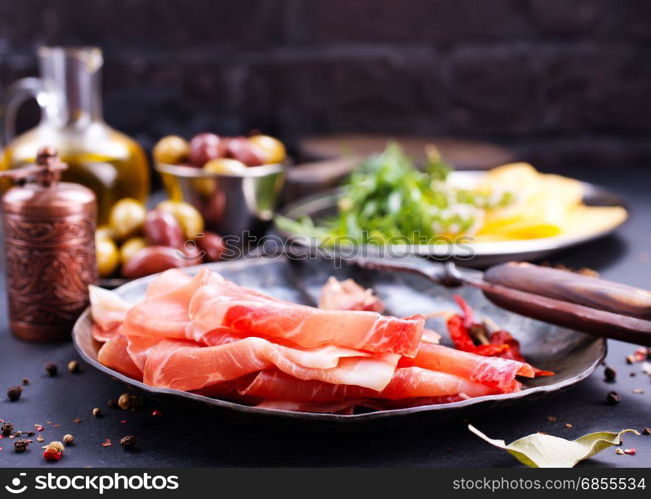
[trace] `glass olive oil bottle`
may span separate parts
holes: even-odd
[[[111,206],[121,198],[131,197],[144,202],[149,194],[149,169],[146,155],[137,142],[107,125],[102,116],[100,86],[100,72],[103,62],[101,49],[90,47],[43,47],[38,51],[41,77],[20,80],[9,87],[5,99],[5,134],[6,146],[0,158],[0,169],[16,168],[26,163],[33,163],[38,149],[46,145],[55,147],[68,168],[63,174],[63,180],[80,183],[92,189],[96,193],[98,204],[98,224],[106,223]],[[22,100],[34,96],[42,111],[42,119],[38,126],[17,137],[13,137],[15,126],[15,112]]]

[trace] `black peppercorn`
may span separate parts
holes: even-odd
[[[647,427],[645,427],[642,431],[641,433],[644,435],[651,435],[651,428]]]
[[[115,409],[119,407],[118,403],[118,399],[114,398],[107,401],[107,406],[112,409]]]
[[[606,402],[611,405],[617,404],[621,401],[621,397],[618,393],[614,391],[610,391],[607,396],[606,398]]]
[[[21,396],[23,390],[22,386],[10,386],[7,392],[8,399],[13,402],[18,400]]]
[[[23,378],[22,380],[22,384],[26,386],[27,385],[29,385],[30,381],[28,378]]]
[[[24,452],[27,448],[29,443],[29,440],[19,439],[14,442],[14,448],[15,452],[20,453]]]
[[[118,405],[121,409],[126,410],[130,410],[134,411],[141,408],[143,404],[143,400],[140,396],[127,393],[122,393],[118,399]]]
[[[0,431],[3,436],[9,436],[13,432],[14,428],[12,423],[8,422],[4,422],[1,427]]]
[[[94,408],[92,411],[92,415],[95,417],[99,418],[103,416],[103,415],[100,409],[98,408]]]
[[[45,365],[45,370],[50,377],[53,377],[57,375],[58,371],[58,367],[55,363],[51,362],[50,362]]]
[[[123,448],[131,448],[135,447],[136,443],[136,437],[132,435],[128,435],[121,438],[120,443],[121,444]]]
[[[614,382],[616,378],[617,375],[616,370],[608,366],[604,369],[604,373],[605,381],[608,382]]]

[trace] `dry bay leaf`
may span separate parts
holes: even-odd
[[[573,441],[546,434],[536,433],[521,438],[508,445],[502,440],[492,439],[487,436],[471,425],[467,425],[469,430],[490,444],[507,451],[522,463],[530,467],[545,468],[553,467],[558,468],[571,468],[581,461],[589,458],[611,446],[620,444],[622,435],[629,432],[639,436],[638,431],[631,429],[626,429],[619,432],[599,432],[587,434]]]

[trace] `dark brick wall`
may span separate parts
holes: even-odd
[[[109,123],[148,144],[165,133],[191,134],[205,128],[228,134],[259,128],[291,140],[309,132],[358,130],[447,134],[488,139],[514,147],[521,156],[549,169],[577,161],[603,167],[644,166],[651,161],[651,4],[646,0],[99,0],[0,0],[0,86],[36,71],[34,51],[41,44],[97,44],[105,49],[104,96],[105,114]]]

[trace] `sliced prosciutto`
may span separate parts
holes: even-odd
[[[472,381],[460,376],[417,367],[398,368],[389,384],[380,394],[379,397],[394,400],[408,398],[446,396],[460,394],[464,394],[470,397],[478,397],[498,392],[497,389],[478,382]]]
[[[497,393],[507,393],[522,389],[518,376],[533,377],[536,371],[520,358],[517,342],[499,337],[499,345],[475,345],[467,335],[452,335],[457,342],[464,340],[469,352],[438,345],[440,334],[424,328],[424,316],[418,315],[402,319],[381,315],[376,296],[351,281],[330,280],[324,289],[319,308],[291,303],[239,285],[203,268],[194,277],[174,268],[153,278],[142,301],[130,305],[115,293],[97,288],[90,288],[94,338],[104,343],[98,353],[99,362],[123,374],[155,387],[183,390],[269,409],[350,414],[358,408],[378,410],[447,403]],[[453,315],[461,333],[472,319],[472,311],[466,305],[463,315]]]
[[[379,313],[383,313],[385,309],[384,303],[374,294],[373,290],[364,288],[351,279],[347,279],[343,281],[339,281],[334,277],[330,277],[323,287],[321,291],[318,305],[320,309],[329,310],[347,310],[370,311]]]
[[[98,361],[104,365],[113,369],[133,379],[142,380],[142,371],[133,361],[127,350],[128,340],[123,336],[118,334],[103,344],[98,353]]]
[[[272,400],[281,400],[299,402],[340,402],[345,400],[376,396],[380,392],[369,389],[351,385],[326,383],[321,381],[311,380],[300,381],[278,370],[267,370],[261,372],[252,378],[239,380],[237,384],[237,390],[240,395]]]
[[[91,315],[93,319],[94,325],[104,332],[114,331],[121,325],[132,305],[120,297],[117,293],[92,285],[88,287],[91,306]]]
[[[362,311],[340,311],[322,310],[306,306],[277,301],[240,297],[227,293],[218,285],[203,287],[196,292],[190,302],[189,314],[194,326],[201,331],[207,331],[222,326],[268,338],[278,338],[308,348],[332,345],[380,353],[393,353],[408,356],[415,355],[423,332],[424,318],[419,315],[403,319]]]
[[[392,354],[385,354],[360,356],[360,352],[326,346],[321,348],[306,350],[295,349],[275,344],[261,338],[248,337],[241,340],[229,342],[218,346],[201,346],[194,342],[177,340],[163,340],[151,348],[147,355],[144,370],[144,382],[153,386],[183,390],[197,390],[220,382],[232,380],[251,373],[275,367],[297,379],[306,380],[314,379],[334,384],[354,385],[381,390],[391,381],[399,356]]]
[[[202,269],[196,276],[179,287],[175,287],[169,292],[163,295],[156,282],[152,283],[156,290],[153,294],[131,308],[124,319],[124,334],[140,336],[152,336],[160,338],[185,338],[187,329],[190,321],[188,314],[189,303],[195,293],[203,287],[224,280],[217,274],[213,273],[206,269]],[[161,280],[165,274],[161,274]]]
[[[167,294],[174,290],[184,286],[192,281],[193,277],[180,270],[176,269],[169,269],[157,275],[155,279],[148,285],[146,292],[146,298],[153,298]]]
[[[285,400],[297,402],[337,402],[349,399],[374,398],[393,400],[423,398],[448,397],[462,395],[468,397],[476,397],[498,392],[498,390],[457,376],[416,367],[398,368],[388,384],[383,390],[377,391],[362,387],[328,383],[313,380],[307,381],[299,381],[281,372],[275,371],[263,371],[250,381],[242,382],[238,385],[238,393],[247,396],[278,400]]]
[[[93,324],[91,332],[94,339],[99,342],[103,343],[118,335],[121,325],[114,326],[109,329],[104,329],[97,324]]]
[[[441,345],[422,343],[416,357],[412,359],[403,358],[400,363],[401,366],[414,366],[456,375],[477,383],[496,388],[503,392],[513,392],[520,390],[520,385],[515,376],[534,377],[534,370],[529,364],[513,360],[496,357],[486,357],[471,353],[458,350]]]

